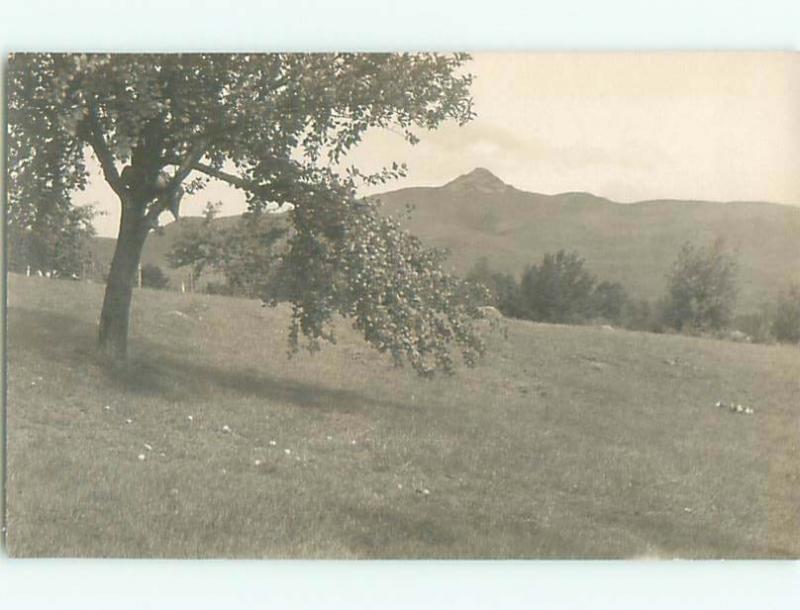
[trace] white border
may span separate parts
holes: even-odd
[[[76,0],[61,3],[32,0],[5,0],[0,6],[0,46],[4,53],[14,50],[378,50],[800,50],[800,3],[795,0],[713,0],[508,1],[472,2],[465,0],[360,0],[224,3],[219,0],[114,2],[107,0]],[[800,562],[679,562],[657,563],[586,562],[211,562],[18,560],[0,559],[0,608],[163,608],[191,610],[269,606],[284,608],[533,608],[683,608],[724,609],[800,607]]]

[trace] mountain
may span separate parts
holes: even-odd
[[[720,236],[739,253],[740,310],[751,309],[768,300],[790,280],[800,281],[800,208],[761,202],[723,202],[659,200],[622,204],[588,193],[574,192],[551,195],[523,191],[505,183],[486,169],[478,168],[440,187],[417,187],[398,190],[377,196],[385,213],[398,214],[409,204],[414,209],[406,227],[430,245],[450,249],[452,269],[465,273],[479,257],[486,256],[492,267],[518,276],[525,266],[539,261],[545,253],[561,249],[575,250],[586,259],[586,266],[600,278],[622,282],[634,296],[657,298],[664,290],[665,278],[683,242],[706,244]]]
[[[665,277],[685,240],[704,245],[721,236],[738,252],[740,288],[739,310],[747,311],[772,298],[791,279],[800,282],[800,208],[761,202],[725,202],[658,200],[622,204],[581,191],[551,195],[523,191],[507,184],[487,169],[478,168],[439,187],[406,188],[377,195],[385,214],[401,214],[408,204],[414,211],[404,225],[428,244],[451,250],[450,264],[453,270],[464,273],[483,255],[493,268],[519,275],[526,265],[540,261],[544,254],[562,249],[575,250],[586,259],[586,266],[600,278],[622,282],[634,296],[656,298],[664,292]],[[189,217],[170,224],[149,238],[142,261],[158,264],[167,270],[166,255],[182,228],[201,219]],[[110,261],[114,239],[98,239],[97,254]],[[215,220],[223,225],[236,221],[235,216]],[[183,271],[168,271],[176,279],[187,274]]]

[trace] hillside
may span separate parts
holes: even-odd
[[[784,288],[790,278],[800,282],[800,207],[754,202],[716,202],[660,200],[623,205],[585,192],[547,195],[522,191],[506,184],[481,167],[440,187],[421,187],[398,190],[377,196],[387,214],[398,214],[409,204],[415,209],[407,227],[430,245],[450,249],[452,267],[463,274],[482,256],[486,256],[493,267],[518,276],[527,264],[538,262],[545,253],[561,249],[576,250],[586,259],[588,268],[601,278],[622,282],[634,296],[656,298],[662,294],[667,273],[681,245],[688,240],[702,245],[720,236],[739,252],[740,274],[740,311],[752,310]],[[143,260],[167,268],[166,255],[183,226],[201,219],[185,218],[164,227],[161,235],[155,234],[148,239]],[[101,260],[110,260],[114,239],[99,239],[95,248]],[[235,217],[217,219],[219,223],[235,222]],[[186,271],[170,271],[172,277],[179,278]]]
[[[403,189],[378,196],[388,213],[398,213],[407,204],[415,207],[408,228],[430,244],[451,249],[453,266],[459,271],[467,271],[478,257],[486,255],[493,267],[519,275],[526,265],[540,260],[543,254],[561,249],[576,250],[587,260],[587,266],[601,278],[622,282],[633,294],[653,299],[663,293],[666,275],[681,245],[688,240],[702,245],[720,236],[739,252],[741,294],[740,310],[753,309],[782,288],[790,277],[800,281],[800,208],[774,204],[750,202],[723,203],[663,200],[621,204],[587,193],[570,193],[547,195],[522,191],[505,184],[487,170],[480,168],[443,186]]]
[[[312,355],[285,356],[289,308],[264,309],[255,301],[137,289],[134,299],[130,370],[112,375],[95,354],[95,329],[102,296],[101,285],[10,276],[8,281],[7,548],[13,556],[325,557],[335,558],[800,557],[800,411],[800,351],[791,347],[737,344],[683,337],[509,321],[506,333],[489,333],[490,352],[477,368],[427,382],[392,366],[365,346],[344,323],[337,344]],[[717,400],[736,401],[755,408],[754,415],[739,415],[714,407]]]

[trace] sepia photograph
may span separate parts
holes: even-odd
[[[800,544],[800,57],[788,52],[439,53],[431,52],[141,53],[11,52],[5,59],[5,227],[6,330],[4,546],[10,557],[219,559],[799,559]]]

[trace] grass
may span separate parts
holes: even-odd
[[[410,558],[798,557],[800,548],[800,349],[508,321],[507,336],[489,334],[490,353],[478,368],[428,382],[390,366],[342,324],[339,342],[316,355],[286,356],[288,309],[266,309],[253,301],[142,290],[135,293],[130,368],[114,374],[99,361],[93,346],[102,286],[13,276],[9,280],[8,340],[7,549],[15,556]],[[732,400],[755,408],[752,417],[716,409],[716,400]]]

